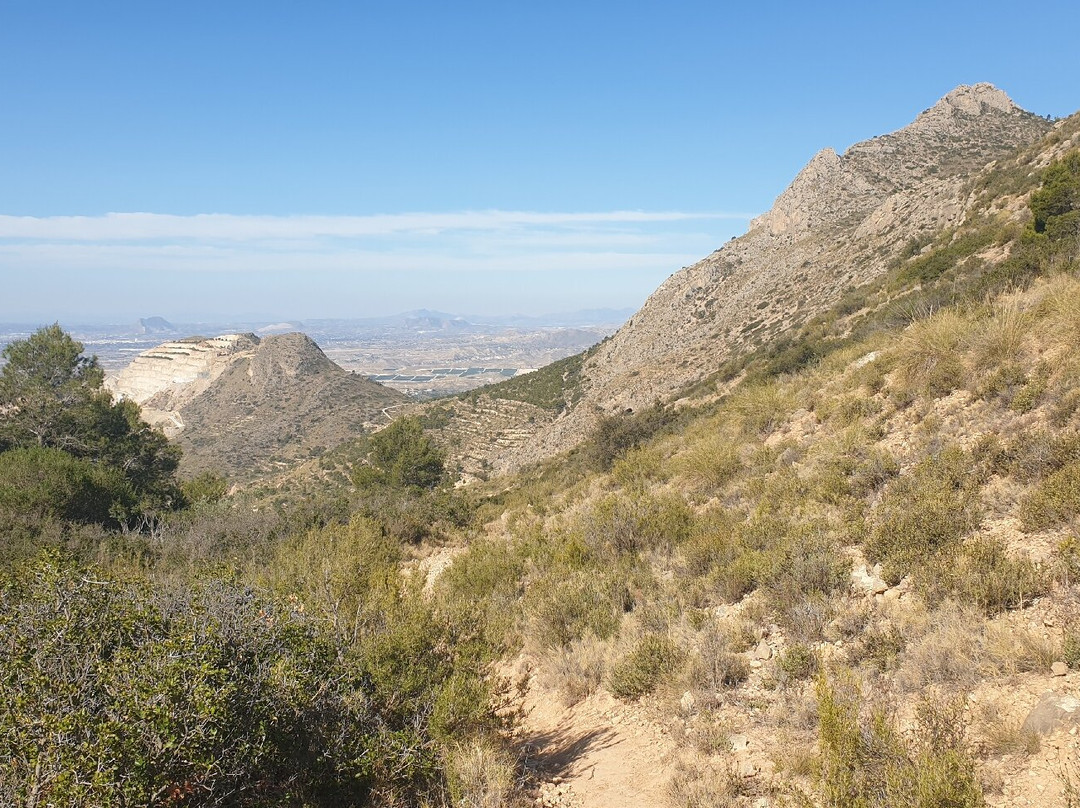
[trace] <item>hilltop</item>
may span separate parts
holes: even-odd
[[[454,606],[466,601],[502,633],[507,667],[526,684],[519,744],[541,744],[539,800],[547,806],[598,808],[644,801],[684,806],[1069,806],[1075,804],[1080,766],[1076,691],[1080,666],[1080,329],[1080,114],[954,181],[962,205],[925,232],[889,232],[903,248],[871,278],[806,318],[778,321],[775,332],[732,349],[720,338],[706,377],[673,363],[669,374],[689,384],[667,386],[660,368],[652,370],[660,404],[619,411],[651,377],[629,372],[613,415],[594,409],[596,424],[572,449],[517,473],[493,475],[483,509],[486,535],[462,548],[432,589]],[[629,340],[644,311],[616,338],[583,356],[510,383],[456,406],[497,409],[501,399],[548,413],[547,430],[590,400],[588,372],[603,356],[673,354],[677,348]],[[1002,97],[979,89],[951,94],[912,125],[931,132]],[[784,238],[793,216],[760,219],[748,236]],[[652,302],[677,319],[686,299],[661,288]],[[518,436],[518,451],[530,455],[530,436]],[[852,236],[866,219],[833,231]],[[824,198],[805,215],[830,208]]]
[[[346,371],[334,364],[310,338],[300,332],[261,337],[250,334],[226,335],[208,339],[193,338],[165,343],[138,356],[110,383],[115,393],[139,403],[147,420],[159,426],[184,449],[180,470],[188,475],[208,470],[224,471],[231,479],[250,479],[314,455],[387,422],[383,410],[408,402],[404,395]]]

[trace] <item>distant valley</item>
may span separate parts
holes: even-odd
[[[419,399],[455,394],[503,380],[578,353],[614,333],[633,312],[628,309],[597,309],[537,316],[462,316],[423,309],[391,316],[350,319],[318,319],[282,322],[253,321],[178,323],[157,316],[123,324],[67,326],[113,377],[139,354],[171,339],[251,332],[261,336],[298,331],[308,334],[329,358],[343,368]],[[41,324],[0,324],[0,346],[29,335]]]

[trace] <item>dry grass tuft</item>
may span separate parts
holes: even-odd
[[[997,705],[985,705],[982,710],[977,727],[982,739],[982,747],[987,754],[997,757],[1011,755],[1027,757],[1037,752],[1040,746],[1040,740],[1037,733],[1023,728],[1023,720],[1012,719],[1003,715]]]
[[[553,650],[545,657],[540,674],[541,684],[548,690],[556,692],[563,706],[571,706],[585,699],[599,687],[607,670],[610,645],[590,634],[570,643],[568,647]]]
[[[895,351],[897,378],[903,392],[924,394],[934,398],[944,395],[955,389],[964,377],[963,349],[971,334],[972,326],[968,318],[952,309],[945,309],[914,323],[904,332]]]
[[[513,803],[516,767],[512,756],[494,742],[486,739],[476,739],[457,746],[448,753],[447,768],[451,795],[455,806],[466,806],[470,808],[509,808]]]

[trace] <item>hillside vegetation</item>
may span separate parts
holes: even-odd
[[[989,211],[913,250],[877,283],[862,287],[789,338],[746,355],[681,398],[679,409],[659,408],[605,422],[577,452],[522,475],[482,508],[500,524],[488,541],[474,543],[439,582],[447,596],[491,604],[507,628],[502,640],[508,653],[522,647],[534,659],[545,687],[570,704],[602,688],[624,700],[648,698],[682,743],[670,788],[676,805],[749,804],[751,798],[806,800],[827,805],[971,805],[1029,797],[1017,774],[1050,766],[1057,774],[1039,782],[1041,804],[1066,804],[1074,787],[1075,739],[1057,729],[1044,755],[1039,745],[1054,726],[1023,721],[1046,689],[1068,696],[1073,676],[1051,677],[1051,663],[1079,664],[1080,632],[1075,591],[1080,503],[1080,170],[1080,152],[1073,151],[1012,187],[1020,195],[1034,186],[1026,225]],[[751,737],[748,754],[725,755],[735,734]],[[1005,182],[1012,167],[1006,164],[984,181]]]
[[[230,497],[214,473],[178,482],[173,461],[148,491],[179,487],[172,501],[143,497],[137,511],[23,513],[17,503],[44,478],[91,487],[125,465],[76,447],[83,420],[63,422],[47,463],[13,437],[27,399],[0,399],[0,463],[59,470],[2,477],[0,594],[0,803],[15,805],[291,805],[458,806],[575,805],[573,765],[558,787],[543,766],[520,699],[554,705],[614,704],[613,714],[638,710],[662,736],[647,764],[673,806],[882,806],[1075,805],[1079,785],[1075,698],[1080,657],[1080,154],[1075,117],[967,181],[965,216],[934,232],[912,231],[882,272],[791,327],[755,341],[652,405],[597,413],[575,448],[518,472],[455,488],[453,422],[497,400],[483,391],[472,401],[444,402]],[[549,417],[588,385],[570,361],[504,388],[519,417]],[[101,408],[91,364],[73,364]],[[565,755],[587,753],[569,732]],[[138,432],[163,451],[158,433]]]

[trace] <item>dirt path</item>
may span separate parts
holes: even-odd
[[[553,694],[544,692],[532,676],[523,704],[525,716],[519,736],[528,766],[541,784],[538,804],[566,808],[654,808],[667,804],[666,791],[674,745],[662,727],[649,720],[642,708],[622,704],[606,693],[601,692],[570,708],[563,707]]]

